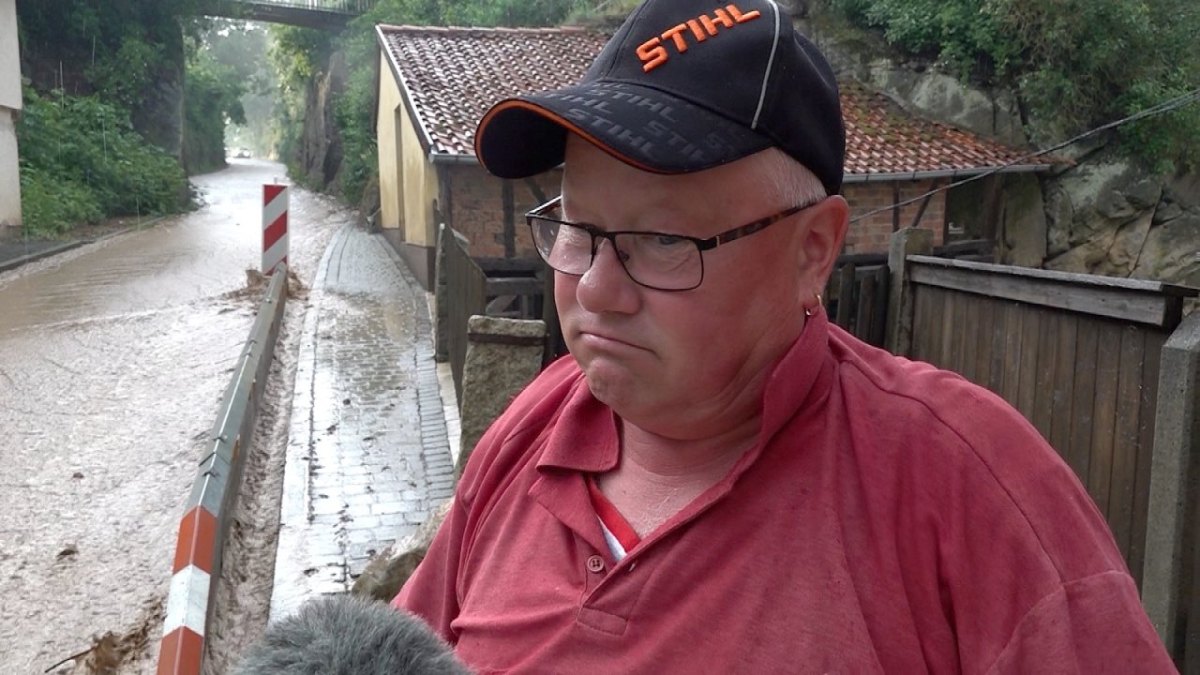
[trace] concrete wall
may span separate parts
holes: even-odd
[[[0,106],[18,110],[22,107],[18,41],[15,6],[15,0],[0,0]]]
[[[21,83],[15,7],[15,0],[0,0],[0,226],[22,224],[17,140],[15,132],[16,117],[22,108]]]
[[[844,184],[843,193],[851,208],[851,220],[876,209],[888,209],[852,223],[846,238],[845,253],[887,253],[894,223],[891,207],[895,202],[894,186],[899,185],[899,201],[904,201],[923,195],[934,187],[933,181],[870,182]],[[918,226],[932,231],[934,247],[943,242],[943,227],[945,223],[946,192],[939,192],[931,198]],[[900,208],[899,228],[911,227],[922,202],[916,202]]]
[[[20,226],[20,176],[17,158],[17,116],[20,112],[20,53],[17,47],[17,0],[0,0],[0,226]]]
[[[437,171],[428,161],[417,132],[388,63],[384,59],[380,69],[380,88],[377,129],[381,203],[380,227],[401,229],[403,241],[414,246],[432,247],[436,245],[437,218],[435,208],[439,187]]]
[[[0,107],[0,227],[21,225],[22,219],[17,140],[14,127],[13,113],[9,108]]]
[[[438,219],[439,174],[436,168],[430,164],[404,100],[398,83],[383,53],[381,52],[377,137],[380,175],[380,225],[384,234],[404,259],[419,282],[428,290],[432,288]]]

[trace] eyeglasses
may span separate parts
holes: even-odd
[[[771,225],[818,203],[821,199],[791,208],[705,239],[683,235],[644,231],[605,231],[593,225],[561,220],[561,195],[527,213],[526,217],[538,253],[552,269],[565,274],[581,276],[592,266],[602,240],[609,240],[625,271],[635,283],[651,289],[665,291],[684,291],[694,289],[702,283],[704,273],[703,252],[762,231]]]

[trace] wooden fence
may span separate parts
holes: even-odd
[[[1188,627],[1189,605],[1200,607],[1191,585],[1192,546],[1198,522],[1190,506],[1167,525],[1162,522],[1178,509],[1179,495],[1197,495],[1165,458],[1189,454],[1178,447],[1196,445],[1195,434],[1179,432],[1181,414],[1195,415],[1195,386],[1179,406],[1180,387],[1163,388],[1178,373],[1163,371],[1164,344],[1186,332],[1200,346],[1200,316],[1181,328],[1184,299],[1200,294],[1197,289],[1150,281],[1112,278],[943,259],[913,253],[929,246],[904,240],[911,235],[902,231],[893,246],[888,345],[893,351],[952,370],[1002,396],[1032,422],[1080,478],[1103,513],[1139,587],[1156,628],[1186,672],[1200,672],[1200,625]],[[1174,447],[1164,441],[1163,426],[1177,430]]]
[[[445,336],[457,398],[456,404],[461,405],[463,366],[465,362],[468,340],[468,321],[471,315],[486,314],[487,298],[487,276],[477,263],[469,256],[462,240],[452,229],[443,226],[439,235],[439,267],[436,272],[445,281],[437,283],[438,295],[436,299],[439,310],[439,320],[436,329],[439,334]]]
[[[467,251],[465,238],[443,225],[438,238],[437,300],[438,316],[436,331],[439,341],[445,338],[446,358],[450,363],[458,401],[461,406],[462,378],[468,342],[468,320],[473,315],[503,316],[513,318],[542,318],[545,311],[543,297],[547,287],[541,261],[536,259],[472,258]]]
[[[838,258],[823,295],[824,303],[830,320],[868,344],[883,347],[886,341],[889,297],[889,256],[885,254],[844,254]],[[990,241],[968,240],[944,245],[933,250],[934,256],[973,261],[993,261],[994,247]]]

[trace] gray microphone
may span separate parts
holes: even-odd
[[[241,675],[468,675],[470,671],[457,659],[448,645],[419,618],[380,602],[347,595],[328,595],[304,602],[298,612],[268,626],[262,639],[248,650],[235,673]]]

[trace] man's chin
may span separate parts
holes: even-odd
[[[580,364],[592,395],[598,400],[612,408],[617,409],[633,403],[633,394],[640,391],[645,392],[645,386],[628,369],[608,358],[599,357]]]

